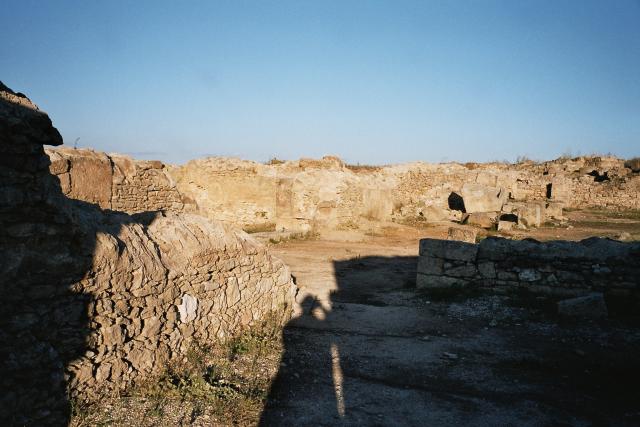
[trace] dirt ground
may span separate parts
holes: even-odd
[[[273,251],[289,265],[300,288],[298,314],[285,329],[282,362],[262,417],[261,425],[505,425],[532,426],[565,425],[640,425],[640,330],[632,318],[610,318],[602,321],[560,319],[554,314],[554,302],[534,296],[471,294],[438,296],[417,292],[414,286],[418,240],[424,237],[446,237],[447,225],[421,228],[382,226],[358,240],[351,234],[335,235],[333,240],[300,240],[273,245]],[[524,238],[576,240],[594,235],[615,237],[626,231],[634,239],[640,235],[640,218],[603,216],[601,212],[569,212],[570,223],[526,232]]]

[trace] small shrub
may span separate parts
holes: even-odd
[[[468,162],[463,165],[469,170],[473,170],[478,168],[478,163],[472,162]]]
[[[268,165],[277,165],[285,163],[285,161],[277,158],[275,157],[274,157],[265,163]]]
[[[381,166],[371,165],[362,165],[358,163],[357,165],[349,164],[345,165],[347,169],[349,169],[354,172],[373,172],[381,170],[382,168]]]

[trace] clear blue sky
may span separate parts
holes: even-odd
[[[238,156],[249,159],[316,157],[333,153],[352,163],[391,163],[418,160],[433,161],[512,160],[519,154],[542,160],[565,154],[611,153],[624,157],[640,155],[640,4],[639,0],[585,1],[326,1],[165,1],[56,1],[2,0],[0,34],[0,80],[15,90],[24,92],[48,112],[69,146],[79,137],[79,146],[178,163],[206,155]]]

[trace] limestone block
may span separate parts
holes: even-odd
[[[501,211],[503,206],[507,199],[508,195],[502,188],[491,187],[475,183],[465,183],[462,188],[460,194],[464,202],[464,208],[467,213],[484,212],[496,212]]]
[[[473,212],[475,213],[468,214],[465,220],[466,224],[482,228],[488,229],[492,229],[496,224],[498,220],[498,212]]]
[[[472,243],[476,242],[477,233],[478,233],[477,229],[469,228],[453,227],[449,227],[448,232],[447,240],[459,241],[463,242]]]
[[[545,209],[545,217],[555,219],[564,219],[563,210],[565,203],[561,201],[547,201]]]
[[[498,222],[497,229],[499,231],[509,231],[513,230],[516,225],[516,223],[511,221],[507,221],[501,220]]]

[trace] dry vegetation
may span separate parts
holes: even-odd
[[[272,158],[266,162],[264,163],[267,165],[277,165],[284,164],[286,160],[282,160],[275,157],[274,157]]]
[[[378,171],[382,169],[382,166],[374,165],[362,165],[358,163],[358,164],[355,165],[351,164],[346,164],[345,167],[350,170],[357,173],[358,172],[373,172]]]
[[[282,348],[281,334],[283,313],[274,313],[269,319],[239,335],[219,343],[192,346],[186,358],[167,367],[162,374],[118,396],[104,398],[93,404],[74,403],[71,427],[102,425],[126,426],[193,425],[257,425],[268,395],[270,386],[278,370]]]

